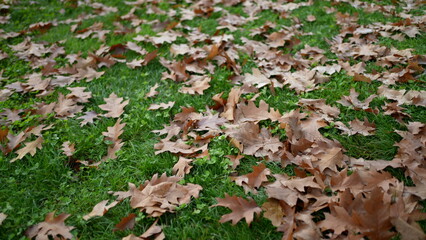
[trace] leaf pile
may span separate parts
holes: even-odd
[[[417,222],[426,219],[420,203],[426,199],[426,119],[412,119],[413,106],[424,114],[426,102],[424,83],[426,56],[415,54],[415,49],[399,49],[382,43],[385,37],[399,42],[425,35],[425,16],[412,13],[418,11],[425,13],[420,1],[380,5],[366,1],[330,0],[330,7],[320,6],[322,11],[335,20],[337,34],[324,40],[327,50],[301,42],[312,36],[309,26],[323,17],[310,14],[303,19],[296,17],[298,10],[318,6],[316,1],[190,0],[181,3],[150,1],[123,2],[128,12],[122,15],[122,9],[91,1],[63,1],[72,7],[87,7],[91,12],[74,18],[35,23],[18,32],[0,31],[0,38],[8,50],[0,50],[0,62],[10,58],[26,63],[29,71],[15,80],[9,71],[1,81],[0,100],[6,102],[19,98],[32,100],[22,106],[9,104],[1,110],[0,151],[13,162],[33,156],[45,146],[45,137],[70,118],[79,120],[82,129],[111,120],[116,122],[102,133],[107,153],[97,159],[81,159],[80,143],[72,139],[63,142],[62,147],[51,151],[63,152],[73,170],[81,171],[80,166],[97,168],[106,161],[120,158],[120,151],[126,151],[123,135],[130,112],[125,112],[133,101],[157,101],[145,109],[155,112],[180,109],[162,129],[153,130],[159,140],[153,147],[155,155],[171,153],[179,159],[170,171],[174,175],[156,174],[139,186],[129,182],[129,190],[108,192],[117,198],[110,203],[106,200],[99,202],[83,219],[103,216],[121,202],[128,202],[131,208],[157,220],[144,234],[137,236],[131,234],[122,239],[164,239],[165,235],[157,224],[165,213],[173,213],[202,194],[204,186],[186,181],[196,167],[193,163],[202,158],[209,162],[212,139],[226,138],[237,154],[220,157],[230,160],[231,180],[243,188],[248,198],[224,193],[225,198],[218,197],[212,207],[227,207],[232,211],[222,216],[220,223],[231,221],[234,226],[243,219],[249,225],[263,215],[283,235],[282,239],[390,239],[398,234],[404,239],[425,239],[426,235]],[[157,64],[162,74],[140,100],[127,99],[108,90],[101,105],[89,89],[91,82],[99,81],[119,65],[136,72],[151,65]],[[383,130],[378,119],[385,117],[401,126],[394,132],[401,137],[395,144],[397,151],[392,160],[355,158],[341,139],[356,137],[364,139],[373,138]],[[30,227],[24,234],[30,239],[71,239],[74,228],[63,223],[71,215],[63,213],[56,217],[51,211],[44,221]],[[72,38],[100,42],[91,52],[70,54],[64,41],[52,43],[33,39],[61,25],[69,25]],[[212,95],[203,110],[168,99],[162,99],[161,87],[173,86],[181,96]],[[338,11],[340,6],[349,6],[360,11],[372,13],[379,12],[395,21],[362,24],[362,16]],[[324,90],[339,83],[341,75],[351,80],[348,90],[333,102],[320,97]],[[135,227],[138,215],[131,213],[115,225],[114,231],[126,231]],[[269,21],[259,24],[259,19],[269,11],[292,24],[284,25]],[[0,24],[8,24],[11,18],[9,11],[14,5],[2,4]],[[242,175],[240,165],[246,164],[246,158],[257,159],[251,172]],[[215,20],[213,30],[193,25],[194,20]],[[355,88],[359,82],[371,84],[374,92],[361,92]],[[389,173],[396,169],[412,182],[404,182]],[[111,26],[100,21],[100,16],[115,16]],[[260,192],[267,194],[264,203],[252,199]],[[225,91],[215,92],[224,81],[231,87]],[[228,79],[218,79],[221,71],[229,72]],[[128,40],[118,43],[113,38],[122,35]],[[8,219],[6,214],[0,212],[0,224]],[[278,173],[269,166],[280,166],[282,171]],[[284,93],[289,95],[288,101],[278,97]],[[293,173],[282,173],[290,167]],[[416,87],[404,87],[413,82]]]

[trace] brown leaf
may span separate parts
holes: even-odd
[[[62,93],[59,93],[58,101],[55,106],[53,110],[55,111],[58,117],[65,117],[63,118],[70,117],[74,117],[76,112],[77,113],[80,112],[83,108],[83,106],[78,106],[76,101],[74,101],[74,99],[67,98],[66,99]]]
[[[189,84],[192,86],[188,87],[183,86],[179,91],[180,92],[189,94],[193,95],[197,93],[198,94],[202,95],[204,91],[210,87],[209,83],[211,80],[212,79],[208,76],[200,76],[192,75],[190,78],[185,84]]]
[[[73,235],[69,232],[74,229],[74,227],[66,226],[64,222],[70,215],[68,214],[61,214],[56,217],[54,216],[55,212],[51,212],[46,215],[45,221],[32,226],[25,231],[25,236],[31,239],[35,238],[37,239],[44,240],[55,239],[59,240],[66,239],[72,239]]]
[[[75,150],[75,144],[72,144],[68,141],[67,141],[62,144],[62,147],[64,148],[61,149],[66,156],[70,157],[74,154]]]
[[[188,159],[183,157],[179,157],[179,159],[177,163],[173,166],[173,174],[174,174],[179,177],[183,177],[186,175],[184,174],[189,174],[192,167],[192,166],[188,165],[193,161],[192,159]]]
[[[152,110],[165,109],[169,109],[173,107],[175,103],[174,101],[169,101],[168,103],[152,104],[149,106],[148,110]]]
[[[342,96],[342,99],[338,101],[335,101],[345,106],[351,106],[356,110],[363,110],[373,112],[373,111],[370,107],[369,109],[369,105],[374,98],[378,96],[374,94],[370,96],[363,101],[361,101],[358,99],[359,93],[356,92],[355,89],[352,88],[350,91],[350,95],[348,96]]]
[[[211,207],[220,206],[227,207],[231,209],[232,213],[221,216],[220,222],[223,223],[228,221],[232,221],[233,226],[234,225],[244,218],[249,226],[251,222],[252,222],[255,214],[260,214],[262,211],[262,209],[258,207],[255,201],[250,198],[248,200],[235,196],[230,196],[226,193],[224,199],[217,198],[215,199],[219,202]]]
[[[108,146],[107,156],[101,159],[103,160],[112,159],[116,159],[117,157],[115,153],[120,150],[124,143],[123,143],[121,139],[119,139],[120,136],[123,132],[122,128],[123,129],[126,124],[125,123],[121,124],[121,119],[119,118],[113,127],[109,127],[107,128],[108,132],[102,132],[102,135],[106,136],[105,140],[113,142]]]
[[[169,177],[164,173],[160,178],[156,173],[149,182],[148,180],[138,188],[132,184],[130,186],[130,190],[123,195],[127,197],[130,196],[130,205],[132,208],[136,208],[146,212],[148,216],[157,217],[166,212],[174,212],[177,206],[186,203],[190,203],[191,197],[198,198],[200,189],[202,191],[202,187],[196,184],[189,184],[183,185],[176,183],[182,179],[176,176]]]
[[[104,200],[95,205],[92,211],[88,214],[84,216],[83,215],[83,219],[87,221],[89,219],[96,216],[103,216],[106,212],[107,214],[108,210],[118,204],[118,201],[115,201],[108,205],[108,200]]]
[[[372,80],[364,75],[355,73],[354,76],[354,81],[358,81],[363,82],[371,83]]]
[[[284,145],[277,137],[272,136],[269,130],[265,128],[259,129],[259,125],[255,124],[251,122],[247,122],[226,130],[227,135],[233,138],[242,143],[243,147],[243,153],[247,155],[253,155],[257,157],[267,157],[271,160],[276,160],[281,159],[280,154],[280,150],[283,149]]]
[[[72,92],[65,97],[68,99],[72,99],[76,102],[83,103],[87,103],[92,96],[91,92],[85,92],[83,91],[87,88],[85,87],[68,87],[67,89],[71,91]]]
[[[94,119],[95,119],[99,116],[98,115],[95,111],[88,111],[84,113],[85,114],[81,116],[76,119],[80,119],[84,120],[80,123],[80,126],[83,126],[89,123],[93,123]]]
[[[246,104],[241,103],[237,105],[237,108],[235,114],[235,121],[240,122],[260,122],[258,121],[269,119],[273,121],[277,121],[282,116],[279,111],[272,108],[269,108],[269,106],[265,101],[261,100],[259,103],[259,107],[257,108],[254,102],[255,101],[249,101],[246,106]]]
[[[224,156],[230,159],[232,163],[232,169],[234,169],[240,164],[240,160],[245,157],[243,156],[245,155],[241,155],[240,154],[236,155],[228,155]]]
[[[410,224],[399,217],[393,220],[392,221],[393,225],[395,225],[396,229],[401,235],[401,239],[404,240],[421,240],[426,239],[426,235],[418,224],[414,222]]]
[[[8,215],[4,214],[5,213],[0,213],[0,226],[2,224],[5,219],[6,219]]]
[[[277,227],[281,225],[284,219],[284,213],[280,203],[280,201],[273,199],[268,199],[262,206],[263,212],[264,210],[263,216],[271,221],[273,225]]]
[[[4,150],[2,149],[5,154],[7,154],[9,153],[21,145],[19,144],[25,140],[27,136],[25,132],[24,131],[15,136],[10,132],[8,132],[7,137],[8,141],[7,148]]]
[[[115,93],[111,93],[109,97],[104,99],[106,102],[106,104],[99,105],[99,107],[103,110],[108,111],[108,113],[104,114],[105,117],[109,117],[116,118],[120,117],[123,112],[124,112],[124,108],[129,102],[129,100],[123,101],[123,98],[119,98]]]
[[[14,162],[19,159],[22,159],[25,155],[29,153],[32,156],[34,156],[37,150],[37,148],[40,149],[42,148],[43,138],[40,136],[35,140],[31,142],[27,142],[25,147],[21,148],[15,152],[19,155],[18,156],[10,161],[10,162]]]
[[[155,236],[154,240],[163,240],[165,237],[164,232],[163,234],[161,226],[158,226],[156,225],[158,221],[157,219],[147,230],[147,231],[140,236],[138,237],[132,234],[127,236],[127,237],[122,238],[122,240],[146,240],[151,239]]]
[[[253,166],[253,172],[250,173],[245,175],[240,176],[233,178],[237,185],[242,186],[243,186],[246,192],[247,192],[254,189],[255,188],[259,188],[262,184],[264,182],[268,181],[267,176],[271,174],[270,170],[262,163],[257,166]]]
[[[252,74],[246,73],[244,76],[244,83],[248,84],[249,85],[255,86],[258,88],[268,85],[272,83],[270,79],[269,79],[258,70],[260,69],[254,68],[252,70]]]
[[[232,88],[229,94],[224,111],[221,115],[221,117],[223,117],[231,121],[234,120],[234,116],[235,108],[237,104],[242,93],[241,89],[239,88],[234,88],[236,87]]]
[[[121,219],[121,220],[117,225],[116,223],[114,230],[113,228],[114,233],[116,231],[122,231],[135,228],[134,227],[135,223],[136,214],[132,213],[129,214],[129,215]]]
[[[153,86],[153,87],[151,87],[149,91],[145,96],[147,98],[153,97],[157,95],[159,92],[155,90],[159,87],[157,83]]]

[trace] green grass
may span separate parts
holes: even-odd
[[[101,117],[93,123],[80,128],[80,121],[73,119],[62,120],[49,117],[43,122],[55,126],[43,134],[45,141],[41,150],[33,157],[27,156],[14,163],[8,163],[16,154],[0,155],[0,211],[10,215],[0,227],[0,239],[24,239],[23,234],[28,227],[43,220],[47,213],[53,211],[72,214],[66,224],[77,227],[72,233],[80,239],[119,239],[131,233],[142,234],[155,220],[129,207],[128,199],[103,216],[84,221],[82,217],[91,211],[95,204],[106,199],[114,199],[107,191],[127,191],[129,182],[139,184],[150,179],[153,174],[166,172],[169,176],[178,157],[168,153],[155,155],[153,147],[161,138],[150,131],[162,128],[164,124],[168,124],[183,106],[188,107],[192,106],[199,111],[204,111],[206,106],[214,105],[212,96],[223,91],[226,97],[232,85],[228,79],[233,74],[229,69],[221,68],[210,74],[212,78],[211,87],[202,95],[193,96],[177,92],[182,85],[168,80],[161,81],[161,73],[167,70],[159,63],[158,58],[146,66],[136,69],[130,69],[124,64],[118,63],[109,69],[105,68],[99,69],[106,72],[103,76],[91,82],[74,83],[72,87],[83,86],[94,95],[91,102],[84,104],[86,110],[103,111],[98,107],[111,92],[130,100],[122,119],[126,124],[122,138],[125,144],[118,154],[118,159],[105,162],[98,169],[84,168],[80,171],[75,171],[66,164],[67,158],[60,150],[62,142],[70,141],[76,144],[75,157],[81,160],[99,160],[106,153],[107,145],[101,133],[114,124],[115,120]],[[209,146],[211,160],[201,159],[194,161],[192,172],[182,181],[203,186],[200,197],[181,207],[174,213],[167,213],[159,218],[159,224],[163,225],[166,236],[171,239],[236,239],[281,239],[282,233],[277,232],[268,219],[257,217],[250,227],[242,221],[233,227],[229,222],[222,224],[218,222],[222,215],[231,212],[225,207],[209,207],[216,203],[215,197],[224,197],[224,193],[253,197],[260,206],[266,199],[266,193],[261,189],[258,194],[247,194],[229,178],[230,174],[242,175],[252,171],[251,167],[261,159],[247,157],[241,160],[241,165],[233,172],[229,167],[229,160],[223,156],[238,153],[225,137],[216,137]],[[402,138],[393,131],[405,129],[396,120],[381,113],[375,115],[345,107],[335,102],[354,88],[360,93],[360,100],[374,93],[380,85],[376,80],[371,84],[356,82],[343,71],[332,75],[329,82],[320,85],[317,90],[299,95],[287,87],[276,89],[276,96],[266,87],[260,90],[259,100],[263,100],[283,114],[295,109],[300,98],[324,98],[327,103],[340,109],[339,121],[345,122],[366,117],[377,125],[376,135],[372,136],[344,136],[336,129],[331,127],[321,130],[326,137],[340,141],[351,157],[370,159],[392,159],[397,150],[393,145]],[[328,2],[316,0],[314,5],[297,9],[291,12],[291,16],[299,18],[303,24],[302,30],[314,34],[300,37],[301,43],[295,46],[292,53],[303,48],[305,44],[322,48],[330,59],[335,59],[326,40],[338,34],[340,29],[333,14],[326,14],[323,7],[332,5]],[[33,5],[20,3],[11,7],[11,22],[0,26],[6,31],[20,31],[37,22],[74,18],[83,13],[90,13],[92,8],[85,6],[72,8],[66,3],[45,0]],[[76,39],[69,26],[60,24],[43,34],[35,32],[29,34],[35,42],[55,43],[65,40],[60,46],[64,46],[67,53],[86,53],[97,50],[102,43],[96,39]],[[4,69],[3,76],[9,78],[0,83],[2,87],[16,81],[22,81],[20,77],[33,71],[26,62],[15,57],[9,46],[21,42],[24,37],[0,41],[0,48],[12,57],[0,61],[0,69]],[[277,26],[273,31],[292,24],[294,20],[281,18],[278,13],[268,10],[258,14],[259,19],[244,25],[234,33],[224,29],[220,32],[234,35],[236,44],[242,36],[251,39],[250,30],[264,25],[266,21],[276,22]],[[420,36],[400,42],[387,38],[380,38],[379,44],[399,49],[414,48],[414,54],[426,54],[426,33]],[[83,21],[80,30],[97,22],[104,22],[106,29],[114,30],[112,22],[119,16],[127,13],[132,8],[118,0],[104,1],[105,5],[118,7],[119,12]],[[387,18],[381,13],[366,13],[347,4],[340,4],[335,7],[342,12],[359,13],[359,24],[398,21],[398,18]],[[0,102],[0,108],[25,109],[40,101],[33,92],[22,95],[15,93],[6,102]],[[202,32],[211,35],[215,34],[218,24],[217,19],[224,15],[219,12],[213,14],[210,19],[198,17],[183,24],[196,28],[202,26]],[[137,221],[134,231],[112,232],[113,226],[130,213],[137,213]],[[39,119],[29,116],[12,124],[9,129],[17,133],[30,126],[39,125]],[[426,122],[426,108],[406,105],[407,111],[412,117],[411,121]],[[133,40],[137,33],[123,35],[108,35],[106,42],[108,46]],[[154,111],[146,110],[151,103],[177,101],[173,109]],[[138,16],[148,20],[175,20],[164,15],[146,14],[146,10],[137,10]],[[286,173],[293,176],[293,165],[283,169],[277,162],[266,164],[275,173]],[[400,84],[395,88],[405,89],[426,90],[424,82]],[[241,54],[240,63],[246,60],[242,73],[250,72],[255,65],[248,55]],[[159,83],[160,94],[154,99],[145,99],[144,96],[155,83]],[[170,58],[169,43],[159,47],[159,56]],[[232,13],[245,16],[241,4],[236,7],[224,7]],[[155,35],[148,24],[142,24],[140,35]],[[409,181],[398,170],[388,169],[392,174],[405,182]],[[372,104],[380,109],[385,103],[383,99],[375,99]],[[53,93],[42,100],[48,102],[56,101],[57,93]],[[159,4],[161,9],[166,10],[174,7],[166,1]],[[149,44],[139,43],[150,52],[158,47]],[[306,22],[307,15],[316,15],[317,21]],[[60,9],[66,10],[63,15],[56,15]],[[125,53],[131,59],[137,56],[132,53]],[[67,93],[66,88],[59,88],[60,92]],[[177,1],[185,7],[184,1]],[[426,227],[424,220],[421,227]]]

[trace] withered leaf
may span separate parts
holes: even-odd
[[[260,214],[263,210],[257,206],[256,202],[250,198],[246,200],[240,197],[234,196],[230,196],[227,194],[225,194],[225,199],[217,198],[215,199],[219,202],[211,207],[220,206],[227,207],[231,209],[232,213],[221,216],[220,222],[223,223],[228,221],[232,221],[233,226],[234,225],[244,218],[249,226],[251,222],[252,222],[255,214]]]
[[[83,219],[87,221],[88,220],[93,217],[98,216],[102,216],[111,208],[117,205],[119,201],[115,201],[108,205],[108,200],[104,200],[95,205],[92,211],[88,214],[84,216],[83,215]]]
[[[104,114],[105,117],[109,117],[116,118],[120,117],[123,112],[124,112],[124,108],[129,102],[129,100],[123,101],[123,98],[119,98],[115,93],[111,93],[109,97],[104,99],[106,103],[98,106],[103,110],[108,111],[108,113]]]
[[[159,92],[155,90],[159,87],[158,83],[157,83],[152,87],[151,87],[149,91],[145,96],[147,98],[153,97],[157,95]]]
[[[63,213],[56,217],[54,216],[55,212],[51,212],[46,215],[45,221],[32,226],[25,231],[25,236],[31,239],[35,238],[42,240],[48,240],[52,238],[55,239],[72,239],[73,235],[69,232],[75,228],[65,225],[64,221],[71,215]]]
[[[138,237],[132,234],[125,237],[121,240],[146,240],[150,239],[159,240],[163,240],[165,237],[164,233],[162,231],[162,227],[157,225],[156,225],[158,221],[157,219],[147,230],[147,231],[140,236]]]
[[[268,199],[262,206],[263,212],[264,210],[263,216],[271,221],[273,225],[277,227],[281,225],[284,219],[284,213],[280,203],[280,201],[273,199]]]
[[[228,155],[224,156],[230,159],[232,163],[232,169],[234,169],[240,164],[240,160],[245,157],[243,156],[245,155],[241,155],[240,154],[236,155]]]
[[[62,149],[61,149],[66,156],[70,157],[74,154],[75,150],[75,144],[72,144],[68,141],[67,141],[62,144]]]
[[[8,215],[4,214],[5,213],[0,213],[0,226],[2,224],[5,219],[6,219]]]
[[[80,126],[84,126],[89,123],[93,123],[94,119],[95,119],[99,116],[98,115],[95,111],[88,111],[84,113],[85,114],[81,116],[76,119],[80,119],[84,120],[80,123]]]
[[[173,166],[173,174],[174,174],[179,177],[183,177],[186,175],[184,174],[189,174],[192,167],[192,166],[188,165],[193,161],[192,159],[188,159],[183,157],[179,157],[179,159],[177,163]]]
[[[175,103],[174,101],[169,101],[168,103],[152,104],[149,106],[148,110],[167,109],[168,109],[173,107]]]
[[[129,214],[129,215],[121,219],[121,221],[117,224],[116,224],[114,229],[112,230],[115,231],[122,231],[135,228],[134,227],[135,223],[136,214],[132,213]]]
[[[260,187],[262,183],[268,181],[267,176],[271,174],[270,169],[266,168],[265,164],[262,163],[257,166],[253,166],[253,172],[250,173],[245,175],[240,176],[233,178],[237,185],[242,186],[243,186],[246,192]]]
[[[208,76],[191,76],[190,80],[189,80],[184,84],[189,84],[192,86],[188,87],[184,87],[186,86],[181,87],[180,92],[189,94],[193,95],[197,93],[198,94],[202,95],[204,91],[210,87],[209,83],[211,80],[212,79]]]
[[[37,150],[37,148],[40,149],[42,148],[43,139],[41,136],[36,139],[36,140],[29,142],[26,143],[25,147],[21,148],[15,152],[19,155],[18,156],[10,161],[10,162],[14,162],[19,159],[22,159],[25,155],[29,153],[32,156],[34,156]]]

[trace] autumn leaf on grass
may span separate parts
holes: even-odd
[[[374,123],[369,122],[367,118],[364,118],[364,122],[357,119],[353,120],[349,122],[349,128],[345,126],[346,125],[341,122],[335,122],[337,128],[343,131],[344,134],[351,135],[360,134],[366,136],[368,136],[373,135],[376,128]]]
[[[358,100],[359,94],[352,88],[350,91],[350,95],[348,96],[342,96],[341,100],[335,101],[338,103],[342,104],[343,106],[352,107],[356,110],[362,110],[375,113],[375,110],[370,108],[369,105],[373,99],[377,97],[378,96],[374,94],[370,96],[363,101]]]
[[[111,142],[111,143],[108,147],[108,151],[107,156],[101,159],[104,160],[111,159],[115,159],[118,157],[114,154],[119,150],[120,150],[124,143],[123,143],[121,139],[119,139],[120,136],[123,132],[122,128],[123,129],[126,124],[125,123],[121,124],[121,119],[118,119],[114,126],[110,127],[107,128],[108,132],[102,132],[102,136],[103,134],[106,138],[104,139]]]
[[[66,226],[64,222],[70,215],[63,213],[56,217],[54,216],[55,212],[51,212],[46,215],[45,221],[32,226],[25,231],[25,236],[31,239],[35,238],[38,240],[46,240],[53,239],[57,240],[72,239],[73,235],[69,232],[75,228],[71,226]]]
[[[92,211],[88,214],[84,216],[83,215],[83,219],[87,221],[89,219],[96,216],[103,216],[108,210],[116,205],[117,205],[118,201],[115,201],[108,205],[108,200],[104,200],[95,205]]]
[[[151,227],[147,229],[147,231],[140,236],[139,237],[132,234],[128,235],[128,236],[123,238],[122,240],[149,240],[147,239],[161,240],[165,239],[165,236],[163,232],[162,231],[162,227],[157,225],[156,225],[158,221],[157,219],[151,226]]]
[[[186,82],[183,84],[190,85],[192,86],[188,87],[183,86],[179,91],[180,92],[189,94],[193,95],[197,93],[198,94],[202,95],[204,91],[210,87],[209,83],[211,80],[212,79],[208,76],[202,76],[192,75],[190,79]]]
[[[249,101],[246,106],[246,104],[242,103],[238,104],[235,113],[235,121],[240,122],[258,122],[262,120],[270,119],[272,121],[276,121],[282,117],[282,116],[279,111],[274,109],[275,108],[269,108],[269,106],[265,101],[261,100],[259,103],[259,107],[256,107],[254,101]]]
[[[93,123],[94,119],[95,119],[99,116],[98,115],[95,111],[88,111],[86,112],[85,112],[83,116],[78,117],[77,119],[80,119],[84,120],[80,123],[80,126],[83,126],[89,123]]]
[[[191,197],[198,198],[199,192],[203,188],[199,185],[189,183],[185,185],[182,185],[178,183],[182,178],[175,176],[168,177],[165,173],[160,178],[156,173],[151,180],[147,180],[144,184],[137,187],[133,184],[129,184],[130,188],[129,192],[114,192],[113,194],[118,196],[117,200],[121,200],[130,197],[130,206],[135,209],[140,209],[148,214],[148,216],[155,217],[161,216],[164,212],[174,212],[179,205],[190,203]]]
[[[26,154],[30,153],[31,156],[34,156],[37,150],[37,148],[40,149],[42,148],[42,145],[41,145],[43,142],[44,141],[42,137],[38,137],[36,140],[29,142],[26,143],[25,147],[21,148],[15,152],[19,155],[18,156],[10,161],[11,162],[13,162],[19,159],[22,159]]]
[[[109,117],[116,118],[120,117],[123,112],[124,112],[124,108],[129,102],[129,100],[127,100],[123,102],[123,98],[119,98],[115,93],[111,93],[109,97],[104,99],[106,102],[106,104],[99,105],[99,107],[103,110],[108,111],[108,113],[104,114],[105,117]]]
[[[3,221],[7,218],[8,215],[4,214],[5,213],[0,213],[0,225],[1,225]]]
[[[233,226],[234,225],[244,218],[249,226],[251,222],[252,222],[255,214],[261,214],[262,210],[256,203],[253,199],[246,200],[242,198],[235,196],[230,196],[226,193],[224,199],[217,198],[215,199],[219,202],[211,207],[220,206],[227,207],[231,209],[232,213],[221,216],[220,222],[223,223],[228,221],[232,221]]]
[[[192,166],[188,165],[193,161],[192,159],[188,159],[183,157],[179,157],[179,159],[177,163],[173,166],[173,174],[174,174],[179,177],[183,177],[186,175],[184,174],[189,174],[192,167]]]
[[[7,133],[7,137],[8,141],[6,148],[5,149],[2,145],[2,151],[4,154],[8,154],[9,153],[15,149],[20,146],[21,142],[23,142],[26,138],[27,136],[24,130],[23,132],[22,132],[15,136],[10,132]]]
[[[136,214],[132,213],[129,214],[129,215],[121,219],[121,221],[117,224],[116,224],[114,229],[112,230],[115,231],[122,231],[135,228],[134,227],[135,223]]]
[[[262,184],[264,182],[268,181],[267,176],[271,174],[270,169],[266,168],[265,164],[262,163],[257,166],[253,166],[253,172],[250,173],[245,175],[239,176],[232,179],[236,182],[236,184],[243,187],[246,193],[250,191],[252,191],[256,192],[255,188],[259,188]]]
[[[157,95],[159,92],[155,90],[159,87],[158,83],[157,83],[152,87],[151,87],[149,91],[145,96],[147,98],[153,97]]]
[[[239,164],[240,166],[240,161],[243,157],[244,159],[244,155],[243,155],[237,154],[239,155],[226,155],[225,157],[229,158],[232,163],[232,169],[235,169]]]
[[[168,103],[152,104],[149,106],[148,110],[157,110],[161,108],[162,109],[168,109],[173,107],[175,103],[174,101],[169,101]]]
[[[62,144],[62,149],[61,149],[66,156],[70,157],[74,154],[75,150],[75,144],[72,144],[68,141],[67,141]]]
[[[271,84],[271,80],[269,79],[259,71],[260,70],[256,68],[252,68],[252,73],[254,74],[245,73],[244,78],[244,83],[250,85],[254,86],[258,88]]]

